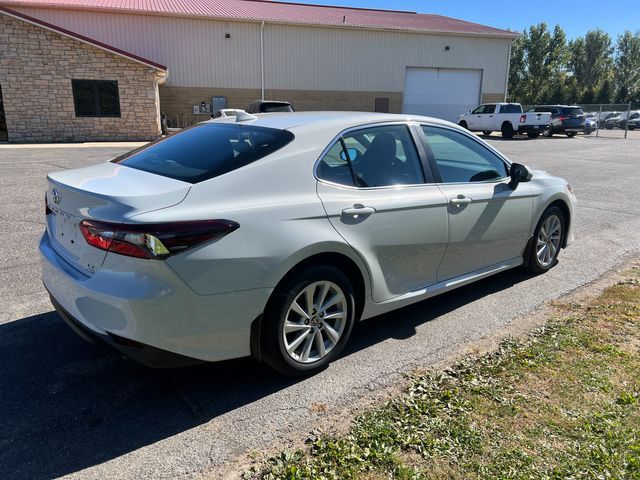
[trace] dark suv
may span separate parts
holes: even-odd
[[[556,133],[564,133],[569,137],[573,137],[579,132],[585,131],[585,114],[580,106],[554,105],[541,105],[532,107],[527,111],[532,112],[552,112],[550,129],[543,131],[543,136],[550,137]]]
[[[246,112],[251,114],[254,113],[261,113],[284,112],[293,112],[294,110],[291,104],[285,101],[277,101],[260,100],[252,103],[246,108]]]

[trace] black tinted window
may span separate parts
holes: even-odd
[[[486,114],[491,114],[495,112],[496,106],[497,105],[486,105],[484,110],[483,113]]]
[[[125,166],[192,183],[198,182],[219,176],[256,161],[276,151],[292,141],[295,136],[289,131],[244,125],[211,123],[193,127],[118,158],[113,161]]]
[[[566,115],[583,115],[584,113],[582,109],[580,108],[563,108],[563,114]]]
[[[478,142],[468,136],[452,130],[435,127],[423,127],[427,141],[433,155],[443,183],[478,182],[496,180],[507,176],[507,168],[505,163],[493,153]]]
[[[109,117],[120,116],[119,94],[117,81],[76,80],[72,80],[72,87],[76,116],[92,116],[97,117],[104,116]]]
[[[523,108],[519,105],[511,104],[507,104],[505,105],[501,105],[500,108],[500,113],[521,113]]]

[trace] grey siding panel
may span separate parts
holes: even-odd
[[[504,39],[352,29],[266,24],[265,29],[265,88],[270,89],[293,90],[372,91],[403,92],[406,67],[428,67],[483,69],[482,93],[504,93],[510,39]],[[260,25],[256,23],[225,22],[212,20],[38,8],[22,7],[15,9],[22,12],[168,66],[170,73],[167,86],[231,88],[260,88]],[[230,33],[231,39],[225,39],[225,33]]]

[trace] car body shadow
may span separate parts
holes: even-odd
[[[50,478],[72,473],[107,461],[182,432],[290,386],[300,380],[283,377],[251,359],[245,359],[170,370],[149,369],[123,359],[113,351],[101,346],[88,344],[76,336],[53,311],[0,325],[0,362],[0,408],[2,412],[0,423],[0,475],[3,479],[20,478]],[[514,270],[396,311],[366,321],[366,330],[358,325],[344,355],[349,355],[390,338],[408,338],[416,333],[416,327],[484,296],[505,289],[530,277],[522,271]]]

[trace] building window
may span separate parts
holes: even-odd
[[[89,80],[72,80],[72,85],[76,117],[120,117],[120,108],[118,86],[117,81]]]

